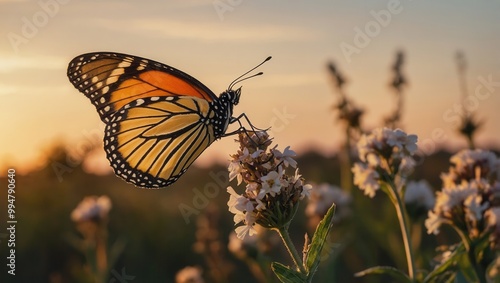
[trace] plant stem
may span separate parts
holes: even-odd
[[[348,124],[345,129],[346,131],[346,140],[344,144],[344,149],[339,156],[341,163],[341,188],[350,194],[352,191],[352,174],[351,170],[352,166],[351,155],[351,140],[350,136],[351,128]]]
[[[409,227],[409,221],[408,221],[405,209],[404,204],[398,192],[396,187],[393,182],[390,182],[391,191],[394,196],[390,199],[394,199],[393,203],[396,209],[399,222],[406,254],[407,263],[408,267],[408,274],[411,280],[414,281],[416,272],[414,262],[413,253],[411,245]]]
[[[475,248],[473,243],[467,234],[455,225],[451,225],[459,235],[461,238],[465,248],[466,249],[469,261],[473,268],[480,283],[486,283],[485,273],[483,269],[479,264],[476,259],[475,252]]]
[[[283,227],[275,229],[277,231],[281,238],[286,248],[293,260],[298,269],[302,274],[307,275],[307,273],[303,265],[302,259],[301,258],[290,238],[287,227]]]

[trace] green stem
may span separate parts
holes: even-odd
[[[396,209],[405,249],[408,268],[408,274],[411,280],[414,281],[416,272],[414,261],[413,253],[411,245],[409,227],[409,222],[406,213],[404,204],[400,196],[394,183],[390,182],[391,191],[393,195],[391,198]]]
[[[307,273],[303,265],[302,259],[301,258],[290,238],[287,227],[283,227],[275,229],[277,231],[281,238],[286,248],[293,260],[298,269],[302,274],[307,275]]]
[[[344,149],[339,156],[341,160],[341,188],[347,192],[351,193],[352,189],[352,171],[351,173],[352,163],[350,154],[351,146],[351,141],[350,134],[351,128],[348,124],[346,127],[346,140],[344,145]]]
[[[455,225],[451,225],[459,235],[462,240],[463,243],[467,252],[468,258],[473,268],[480,283],[486,283],[485,272],[481,266],[478,263],[476,259],[475,253],[475,249],[474,244],[471,240],[464,232],[456,226]]]
[[[470,149],[472,150],[476,148],[475,147],[473,139],[473,134],[467,134],[466,137],[468,142],[469,148]]]

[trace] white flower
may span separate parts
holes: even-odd
[[[244,239],[246,235],[250,235],[251,236],[257,234],[257,232],[254,227],[256,219],[256,215],[253,211],[248,213],[248,210],[246,214],[245,212],[245,218],[244,225],[237,227],[236,227],[235,231],[237,235],[238,238],[243,239]]]
[[[465,199],[464,204],[466,211],[466,217],[471,221],[478,221],[482,219],[483,212],[489,207],[489,203],[487,202],[482,203],[483,199],[481,195],[470,195]]]
[[[297,163],[292,157],[296,157],[296,153],[292,150],[290,150],[290,146],[287,146],[282,153],[278,150],[277,151],[276,146],[272,151],[274,155],[278,160],[283,161],[283,162],[285,165],[285,167],[291,166],[296,169]]]
[[[451,157],[450,160],[451,163],[455,164],[455,169],[459,172],[463,172],[467,170],[471,170],[475,166],[480,166],[488,169],[491,171],[497,170],[500,164],[500,160],[496,156],[495,154],[491,152],[478,149],[474,150],[470,150],[466,149],[468,150],[463,150]]]
[[[441,173],[440,177],[443,183],[443,187],[445,188],[447,187],[451,187],[455,186],[455,180],[458,180],[458,176],[456,172],[457,171],[451,170],[447,173]]]
[[[281,177],[279,173],[275,171],[271,171],[265,176],[261,177],[262,185],[261,193],[267,194],[268,193],[272,196],[274,197],[275,195],[280,193],[282,186],[281,181]]]
[[[274,148],[269,148],[271,141],[265,132],[258,132],[250,135],[246,133],[240,133],[238,141],[241,147],[236,154],[231,155],[233,160],[229,167],[231,181],[238,176],[238,183],[243,182],[247,185],[245,191],[242,195],[237,194],[230,186],[227,191],[230,195],[228,203],[229,211],[234,214],[234,221],[238,226],[235,230],[239,238],[258,233],[254,226],[256,223],[267,228],[280,228],[290,222],[298,207],[297,202],[309,194],[310,186],[304,185],[304,181],[296,169],[295,176],[285,172],[288,166],[296,167],[297,163],[292,157],[297,154],[288,147],[282,152]]]
[[[374,169],[369,167],[364,164],[360,163],[355,163],[352,169],[354,176],[354,184],[358,186],[360,189],[364,190],[365,195],[369,196],[370,198],[374,197],[376,192],[380,187],[378,180],[380,176]]]
[[[414,203],[418,205],[422,206],[427,209],[430,209],[434,207],[435,199],[434,193],[427,182],[424,180],[422,180],[417,182],[411,181],[407,184],[405,196],[405,203]]]
[[[264,151],[260,149],[257,150],[249,156],[251,156],[251,158],[255,159],[259,157],[260,155],[260,154],[264,153]],[[248,149],[246,148],[245,149],[248,153]]]
[[[266,206],[264,202],[263,202],[259,199],[255,199],[256,203],[257,201],[257,206],[255,208],[256,210],[261,211],[266,209]]]
[[[493,207],[489,209],[484,213],[485,218],[487,221],[487,227],[493,229],[499,229],[500,227],[500,207]]]
[[[387,141],[388,144],[392,146],[396,146],[400,152],[404,148],[408,151],[410,155],[412,155],[416,152],[417,148],[416,142],[417,142],[418,137],[415,135],[408,135],[403,131],[399,129],[396,129]],[[384,128],[384,130],[386,129],[388,128]]]
[[[439,212],[448,212],[452,210],[455,206],[460,205],[464,202],[467,197],[477,194],[477,187],[472,186],[468,183],[463,183],[453,187],[448,188],[444,188],[441,192],[437,192],[436,202],[435,206],[434,211]]]
[[[244,212],[238,212],[240,211],[236,212],[234,216],[233,215],[233,220],[235,224],[238,224],[245,221],[245,217],[246,217]]]
[[[381,162],[379,156],[377,154],[373,153],[368,153],[366,156],[366,161],[371,167],[375,167],[379,166]]]
[[[413,170],[416,165],[416,163],[414,159],[412,157],[408,156],[403,156],[405,157],[402,157],[398,172],[405,177],[411,175],[412,172],[413,174]]]
[[[357,144],[358,153],[359,157],[362,162],[367,162],[372,166],[378,166],[380,163],[380,157],[389,158],[396,158],[400,159],[406,156],[413,155],[417,149],[416,143],[417,139],[417,135],[408,135],[400,129],[393,130],[388,128],[378,128],[373,130],[370,134],[362,136]]]
[[[241,184],[242,180],[242,177],[241,172],[243,171],[239,161],[233,161],[235,160],[231,161],[228,167],[229,175],[229,181],[233,180],[236,176],[237,177],[238,185]]]
[[[311,216],[317,215],[323,217],[334,202],[337,206],[336,211],[336,219],[341,214],[346,211],[351,201],[351,196],[340,189],[339,187],[324,183],[319,185],[311,187],[312,189],[308,204],[305,211],[306,215]]]
[[[479,150],[481,149],[471,150],[467,149],[461,151],[450,158],[450,162],[454,164],[454,166],[450,168],[449,173],[442,174],[441,177],[445,185],[450,187],[452,183],[459,183],[464,180],[469,181],[475,179],[488,178],[492,177],[496,179],[498,176],[500,165],[500,159],[497,158],[495,154],[489,151]]]
[[[428,213],[428,217],[425,221],[425,225],[427,229],[427,233],[429,234],[433,233],[434,234],[438,234],[439,232],[439,227],[445,222],[445,218],[441,217],[439,214],[432,212],[434,211],[429,211]]]
[[[238,195],[230,185],[227,189],[227,191],[230,195],[230,198],[227,204],[229,208],[229,211],[235,214],[247,211],[253,211],[253,206],[249,199],[248,199],[241,195]]]
[[[176,277],[176,283],[204,283],[204,281],[202,277],[202,273],[201,268],[188,266],[184,268],[177,272]]]
[[[85,197],[71,213],[71,219],[76,222],[85,221],[96,219],[101,219],[106,218],[112,206],[110,199],[104,195],[99,197],[93,196]]]
[[[297,188],[303,185],[302,176],[303,175],[299,174],[299,169],[297,168],[293,177],[292,178],[291,183],[294,184],[294,187]]]
[[[308,184],[304,184],[306,185],[303,185],[301,194],[300,199],[301,200],[305,198],[306,197],[310,197],[310,193],[312,189],[312,185]]]
[[[369,153],[373,153],[377,151],[382,149],[388,138],[393,134],[391,129],[383,128],[378,128],[373,130],[370,134],[361,136],[360,140],[358,141],[357,146],[359,157],[361,161],[366,162],[367,160],[367,156]]]
[[[248,183],[246,186],[246,191],[247,195],[253,198],[257,198],[259,192],[260,184],[256,182],[251,182],[253,183]]]

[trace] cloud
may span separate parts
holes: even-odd
[[[58,94],[62,94],[67,93],[73,91],[73,90],[70,84],[58,85],[24,85],[8,84],[0,83],[0,96],[15,95],[17,96],[21,95],[25,96],[26,95],[37,95]]]
[[[165,37],[206,41],[231,42],[270,42],[299,41],[310,40],[319,36],[316,33],[299,26],[291,26],[253,23],[247,26],[235,25],[219,22],[194,22],[160,19],[125,19],[127,20],[118,19],[113,20],[107,19],[99,19],[92,22],[100,27],[115,31],[122,31],[127,30],[135,33],[146,34],[155,37]]]
[[[67,59],[62,57],[50,56],[34,56],[30,57],[22,56],[24,57],[16,56],[4,56],[0,55],[0,62],[3,62],[0,66],[0,73],[6,73],[22,71],[30,69],[33,70],[50,70],[65,69],[67,66]]]
[[[325,84],[324,75],[321,73],[296,73],[294,74],[266,74],[259,83],[259,87],[269,88],[272,87],[294,87],[322,85]]]

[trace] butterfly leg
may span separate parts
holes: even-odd
[[[250,125],[252,131],[266,131],[270,129],[270,127],[266,129],[261,129],[256,127],[251,123],[249,119],[244,112],[237,117],[233,117],[231,118],[229,123],[232,124],[236,122],[238,122],[238,123],[240,127],[236,130],[232,132],[228,133],[227,133],[223,136],[228,136],[244,132],[246,133],[248,131],[243,125],[241,122],[241,119],[244,118],[248,124],[249,125]]]

